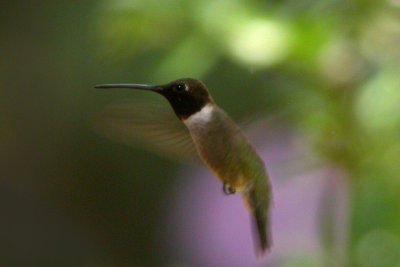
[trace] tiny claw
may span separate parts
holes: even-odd
[[[223,185],[223,192],[227,195],[235,194],[236,192],[235,188],[231,187],[229,184],[225,183]]]

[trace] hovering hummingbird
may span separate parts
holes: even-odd
[[[200,158],[223,183],[223,193],[228,194],[242,193],[243,198],[251,214],[257,230],[257,255],[264,255],[271,247],[270,221],[271,187],[264,163],[246,138],[237,124],[216,104],[203,83],[195,79],[189,78],[182,78],[163,85],[156,86],[141,84],[104,84],[95,86],[95,88],[123,88],[145,90],[155,92],[165,97],[172,107],[175,114],[187,128]]]

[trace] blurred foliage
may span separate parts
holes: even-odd
[[[52,266],[43,255],[49,244],[55,246],[54,257],[64,263],[82,263],[98,257],[121,265],[130,264],[158,265],[164,262],[161,249],[155,246],[161,213],[160,205],[173,183],[177,166],[153,155],[112,143],[94,134],[89,121],[90,114],[108,103],[131,97],[128,93],[99,95],[91,90],[94,84],[106,82],[124,82],[163,83],[179,77],[196,77],[208,84],[216,101],[236,119],[241,120],[252,114],[279,115],[281,119],[303,133],[310,140],[321,159],[346,172],[350,188],[351,224],[348,252],[348,266],[399,266],[400,233],[400,2],[396,0],[326,0],[273,0],[267,1],[245,0],[164,0],[105,0],[75,2],[45,1],[8,1],[0,5],[1,51],[0,70],[0,138],[2,173],[0,183],[3,202],[11,204],[3,209],[14,209],[24,213],[24,208],[15,204],[15,195],[21,195],[24,203],[38,198],[48,205],[66,212],[73,222],[78,221],[85,238],[96,240],[95,244],[77,252],[59,245],[65,237],[55,237],[32,254],[25,257],[27,265],[17,258],[22,253],[8,244],[12,241],[27,251],[47,232],[43,229],[29,237],[18,235],[20,227],[11,228],[12,237],[0,237],[0,264],[6,266]],[[284,266],[310,266],[302,259],[288,259]],[[14,223],[4,220],[0,231],[6,231]],[[146,179],[133,179],[139,173],[146,173]],[[32,209],[43,209],[39,204]]]

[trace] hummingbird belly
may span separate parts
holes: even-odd
[[[237,192],[245,191],[252,183],[254,177],[264,171],[264,166],[262,162],[239,128],[230,118],[226,113],[217,107],[213,107],[215,108],[206,120],[191,121],[190,123],[186,123],[189,129],[199,154],[205,163],[216,175],[223,183],[228,185]]]

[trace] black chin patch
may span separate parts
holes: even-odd
[[[170,97],[166,96],[171,105],[174,110],[175,114],[181,119],[186,119],[199,111],[207,104],[207,100],[202,99],[200,98],[196,98],[189,95],[183,95],[179,96],[175,95]]]

